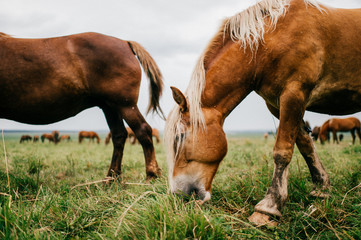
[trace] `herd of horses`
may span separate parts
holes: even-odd
[[[59,135],[59,131],[54,131],[51,133],[45,133],[40,136],[41,141],[44,143],[45,139],[47,139],[49,143],[51,142],[56,144],[60,142],[68,142],[72,141],[71,136],[67,134],[61,135]],[[78,143],[82,143],[84,139],[89,139],[89,142],[94,142],[94,139],[99,145],[100,141],[100,137],[96,132],[92,131],[80,131],[78,134]],[[39,137],[38,135],[34,135],[34,137],[31,136],[27,134],[26,135],[22,135],[20,138],[20,143],[27,142],[33,142],[35,143],[39,141]],[[133,131],[128,127],[127,129],[129,141],[133,146],[137,141],[137,139]],[[157,143],[160,143],[160,135],[158,129],[153,128],[152,131],[152,136],[155,137]],[[105,140],[105,145],[109,144],[111,140],[111,132],[109,132],[106,137]]]
[[[171,87],[175,106],[167,118],[164,136],[167,147],[167,159],[170,189],[172,193],[183,195],[195,192],[202,203],[211,199],[212,182],[219,166],[227,152],[227,140],[222,127],[226,118],[253,90],[264,99],[270,112],[280,120],[273,151],[274,171],[271,183],[264,198],[257,204],[249,220],[257,224],[273,224],[273,217],[282,217],[281,211],[288,196],[288,168],[296,144],[309,168],[314,186],[311,196],[325,197],[330,185],[330,179],[317,154],[311,138],[306,130],[303,117],[306,110],[321,113],[340,115],[352,114],[361,111],[361,57],[360,52],[361,10],[328,8],[312,0],[262,0],[255,5],[225,20],[200,57],[185,94],[175,87]],[[31,124],[48,124],[73,116],[85,109],[96,106],[103,110],[110,130],[113,147],[113,154],[107,176],[116,178],[121,172],[124,144],[130,134],[124,125],[124,119],[143,148],[146,166],[147,181],[162,174],[156,160],[152,137],[152,129],[141,114],[137,106],[141,76],[141,65],[150,83],[150,97],[148,112],[153,111],[164,117],[159,102],[163,86],[162,75],[156,63],[147,51],[137,43],[95,33],[86,33],[47,39],[19,39],[0,33],[0,52],[2,59],[0,66],[0,93],[2,100],[0,107],[0,117]],[[360,136],[359,124],[351,119],[342,121],[333,119],[319,129],[318,136],[323,143],[330,133],[335,134],[339,131],[350,131]],[[94,139],[92,134],[81,137]],[[54,143],[58,139],[52,135]],[[43,136],[51,141],[51,136]]]

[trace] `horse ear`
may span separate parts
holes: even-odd
[[[172,91],[173,97],[175,101],[180,107],[180,111],[183,113],[187,111],[188,111],[188,104],[186,98],[180,90],[175,87],[171,87],[173,86],[170,87]]]

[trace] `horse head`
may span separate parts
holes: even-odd
[[[166,143],[168,143],[170,152],[168,158],[169,174],[170,186],[172,193],[176,193],[182,195],[191,195],[194,191],[203,202],[211,199],[211,189],[212,181],[218,168],[220,163],[226,154],[227,150],[227,143],[225,134],[222,128],[223,120],[220,120],[220,114],[215,113],[212,109],[201,108],[204,116],[204,127],[199,128],[192,126],[190,119],[189,106],[188,101],[181,91],[176,88],[172,87],[173,97],[179,107],[174,109],[179,111],[178,116],[181,118],[175,122],[169,118],[167,124]]]

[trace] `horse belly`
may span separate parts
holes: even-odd
[[[361,87],[360,83],[349,84],[351,82],[344,81],[336,83],[327,82],[316,87],[312,92],[306,107],[307,110],[320,113],[338,115],[343,115],[355,113],[361,111]]]

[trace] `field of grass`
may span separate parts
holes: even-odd
[[[316,145],[323,163],[331,178],[331,197],[327,199],[312,198],[309,194],[312,189],[311,177],[302,157],[296,149],[291,163],[289,181],[289,198],[283,210],[283,216],[277,227],[255,227],[246,220],[252,214],[255,204],[263,198],[271,180],[273,168],[272,151],[274,140],[271,135],[267,142],[260,136],[233,136],[229,138],[229,151],[221,165],[213,183],[212,200],[201,206],[193,199],[185,201],[168,193],[166,159],[163,145],[155,145],[158,162],[163,170],[163,176],[149,184],[145,183],[145,169],[142,148],[138,145],[126,145],[123,162],[123,173],[120,179],[108,186],[98,182],[105,177],[110,162],[112,147],[101,144],[79,144],[75,141],[68,143],[61,143],[57,145],[45,143],[29,143],[19,144],[17,135],[5,135],[5,145],[0,142],[0,239],[361,239],[361,144],[351,145],[348,137],[340,144]]]

